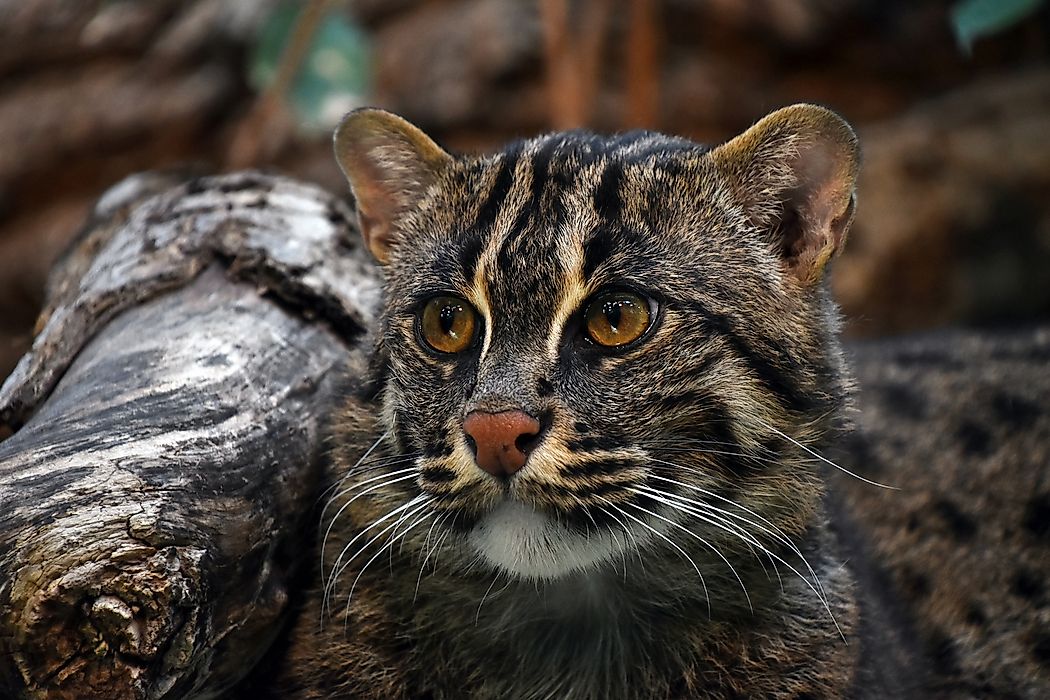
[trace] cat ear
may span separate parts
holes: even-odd
[[[360,229],[366,245],[380,263],[389,262],[391,248],[398,244],[404,215],[410,211],[453,161],[452,157],[419,129],[400,117],[380,109],[364,108],[349,113],[337,128],[334,137],[334,149],[337,162],[348,180],[355,197]]]
[[[712,151],[711,157],[755,225],[766,232],[788,271],[805,286],[818,282],[828,261],[841,249],[853,218],[855,203],[855,183],[859,166],[859,146],[852,128],[833,111],[813,105],[799,104],[778,110],[766,116],[745,132]]]

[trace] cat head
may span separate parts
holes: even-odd
[[[828,263],[842,247],[853,213],[859,150],[852,129],[824,107],[798,105],[772,113],[741,135],[714,149],[645,131],[604,138],[587,132],[558,133],[515,143],[488,157],[453,157],[406,120],[376,109],[348,114],[334,137],[337,158],[354,192],[363,240],[385,272],[385,306],[376,346],[382,407],[381,430],[414,470],[408,482],[444,527],[454,527],[483,562],[519,578],[551,579],[604,564],[635,547],[696,544],[675,529],[702,529],[705,537],[734,541],[730,501],[791,536],[803,530],[820,492],[809,452],[829,427],[845,392],[835,336],[836,316],[822,281]]]

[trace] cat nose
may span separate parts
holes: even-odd
[[[537,419],[520,410],[508,410],[495,413],[480,411],[472,411],[463,422],[463,430],[473,440],[476,464],[483,470],[497,477],[510,477],[524,466],[541,430],[541,424]]]

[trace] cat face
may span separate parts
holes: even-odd
[[[729,548],[748,545],[740,513],[776,520],[778,532],[798,532],[815,501],[814,473],[796,442],[810,443],[824,430],[840,396],[838,360],[828,327],[833,317],[818,281],[825,262],[840,246],[851,214],[855,148],[848,127],[827,111],[803,106],[711,152],[684,140],[639,133],[610,138],[567,132],[515,144],[489,158],[451,158],[407,123],[375,110],[350,114],[337,136],[337,152],[357,197],[365,241],[386,267],[385,309],[377,343],[384,427],[399,454],[412,461],[414,485],[443,527],[454,528],[482,561],[519,578],[554,579],[620,559],[629,550],[653,546]],[[726,516],[729,502],[746,509]]]

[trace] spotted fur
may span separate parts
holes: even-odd
[[[900,487],[895,491],[866,488],[857,481],[830,475],[831,506],[870,612],[868,624],[891,629],[892,646],[866,640],[869,654],[883,656],[894,665],[906,691],[917,697],[958,698],[1050,698],[1050,328],[1045,325],[1028,331],[956,332],[858,345],[852,353],[860,384],[856,431],[840,443],[841,460],[863,465],[870,476]]]
[[[736,140],[714,149],[648,132],[605,137],[583,132],[560,133],[515,143],[488,157],[452,157],[403,120],[374,110],[350,114],[337,136],[337,154],[357,198],[364,239],[384,266],[386,299],[375,339],[373,370],[334,423],[331,499],[322,520],[324,589],[298,623],[287,689],[290,697],[518,698],[839,697],[850,693],[857,673],[852,582],[824,520],[817,455],[837,428],[849,387],[836,339],[837,316],[821,280],[825,266],[842,245],[852,214],[858,150],[850,128],[829,111],[803,104],[772,114]],[[461,422],[470,411],[522,410],[539,419],[544,429],[524,468],[506,483],[477,468]],[[652,300],[656,321],[644,338],[617,351],[597,347],[581,334],[581,309],[598,290],[627,287]],[[481,334],[469,349],[451,358],[430,352],[418,338],[417,314],[425,300],[448,292],[468,300],[479,313]]]

